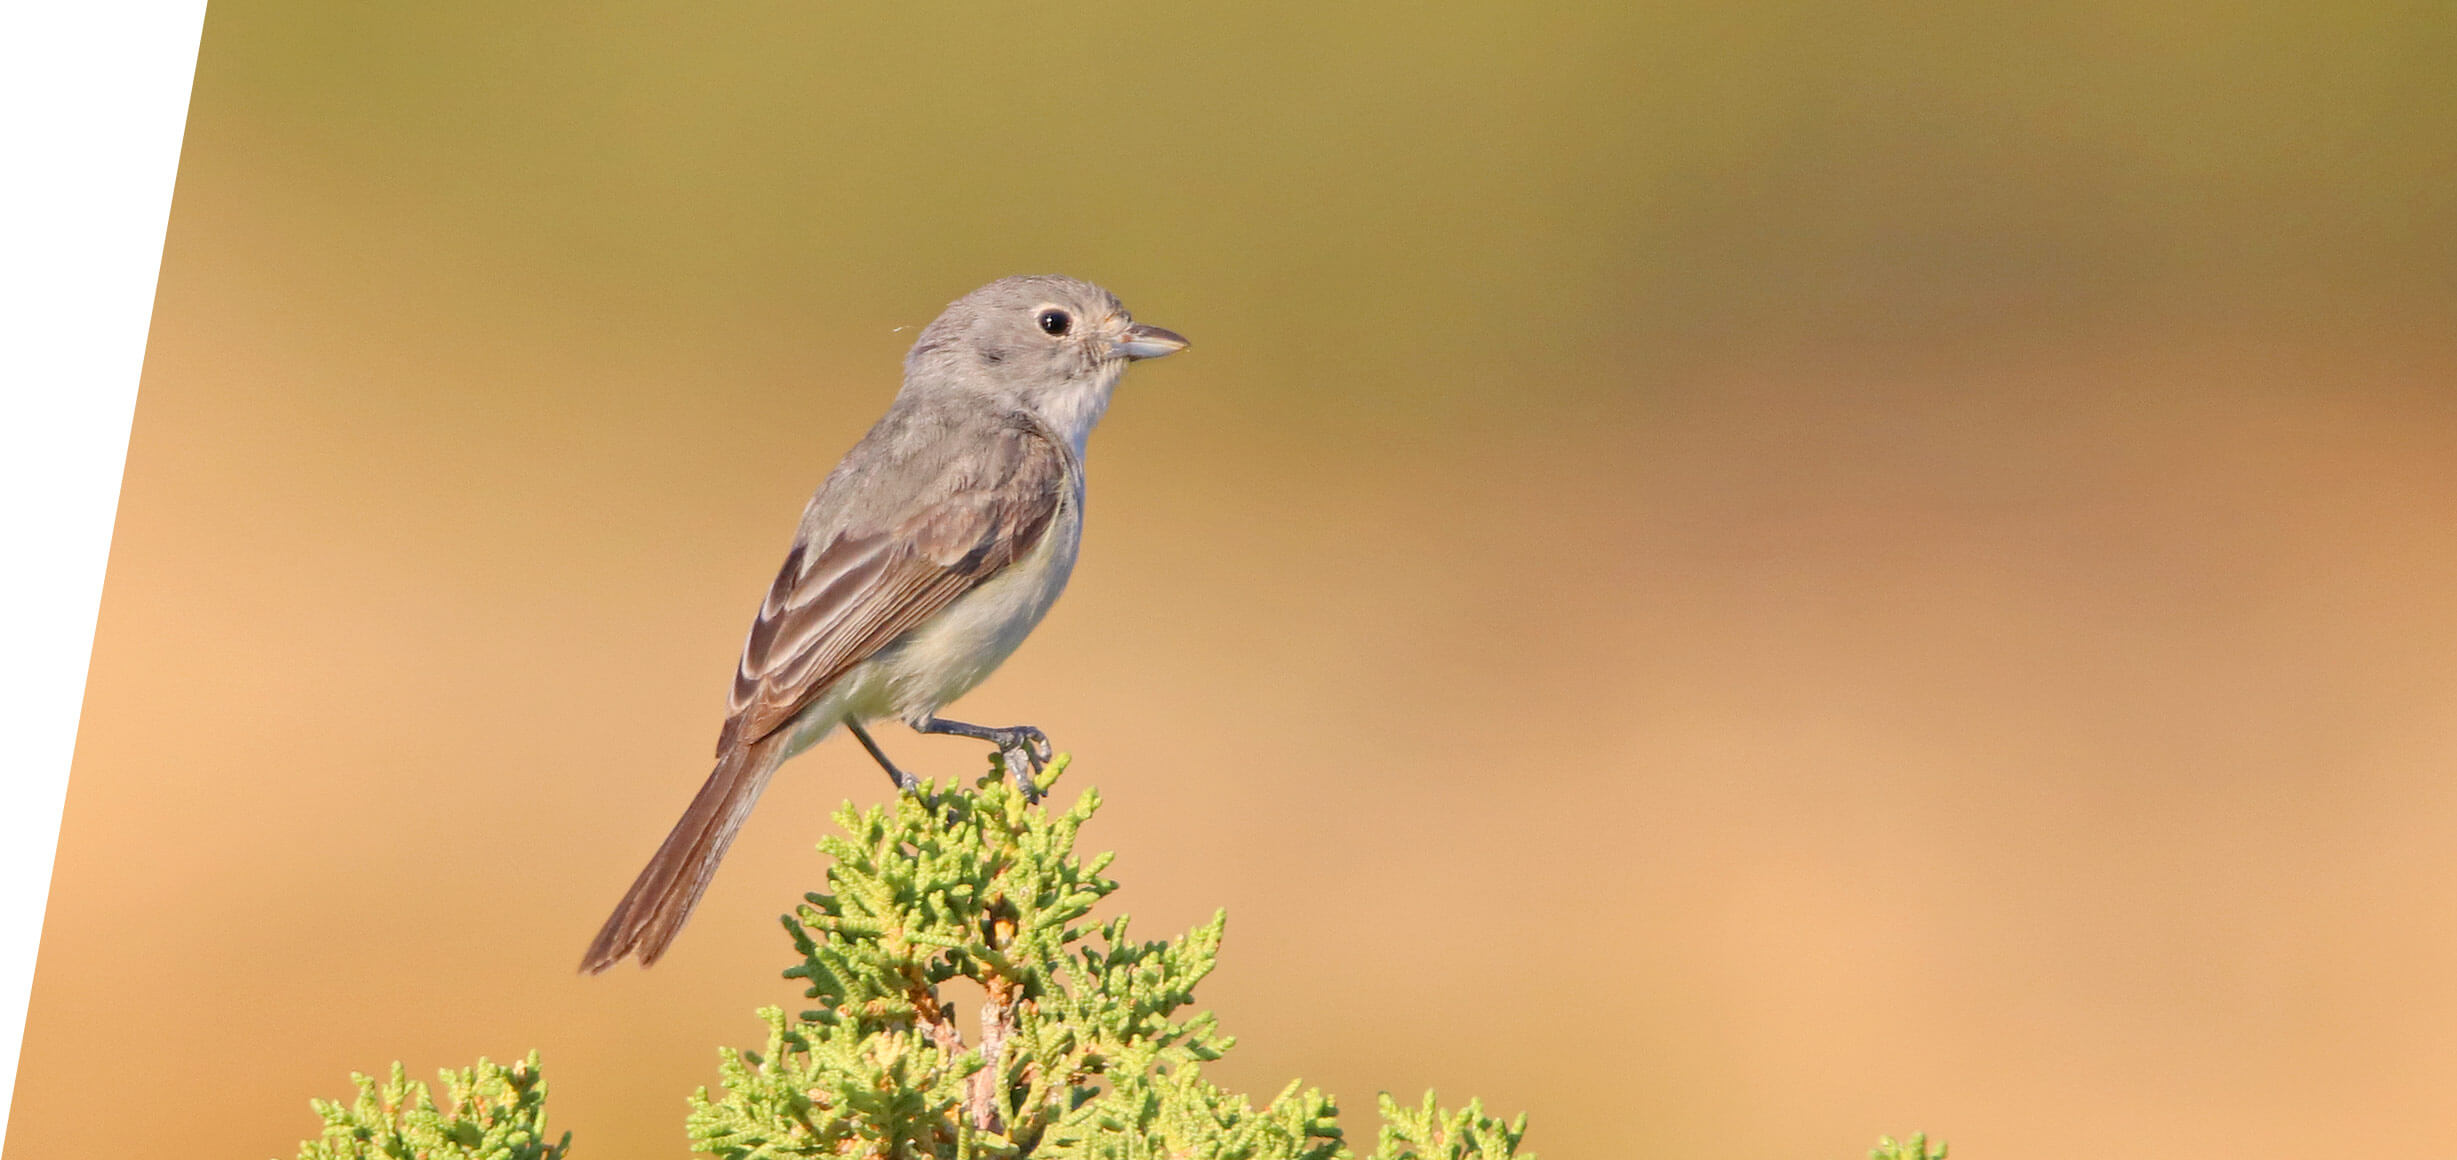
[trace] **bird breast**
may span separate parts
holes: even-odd
[[[1062,593],[1075,563],[1081,530],[1080,491],[1064,497],[1046,532],[1025,556],[981,584],[875,657],[892,713],[910,722],[925,718],[979,684],[1017,649]]]

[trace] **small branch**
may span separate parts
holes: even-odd
[[[979,1051],[985,1066],[969,1078],[966,1104],[974,1126],[982,1131],[1004,1133],[1005,1127],[999,1110],[1005,1044],[1015,1029],[1013,985],[1002,979],[995,981],[981,1009],[982,1040]]]
[[[927,1039],[951,1060],[966,1049],[961,1035],[954,1025],[951,1006],[940,1003],[927,985],[907,979],[907,999],[913,1008]]]

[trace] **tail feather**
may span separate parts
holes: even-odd
[[[755,743],[733,747],[722,756],[692,802],[595,937],[580,964],[582,973],[599,974],[633,954],[644,968],[657,961],[682,928],[782,756],[782,736],[772,736]]]

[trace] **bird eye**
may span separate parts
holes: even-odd
[[[1065,310],[1049,309],[1040,313],[1037,319],[1038,326],[1047,334],[1054,337],[1063,336],[1068,333],[1072,320],[1070,315]]]

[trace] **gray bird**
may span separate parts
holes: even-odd
[[[1084,446],[1129,362],[1185,350],[1188,341],[1171,331],[1136,323],[1115,296],[1095,285],[1056,275],[998,280],[954,302],[922,332],[906,359],[904,385],[889,409],[831,472],[807,505],[794,540],[747,636],[710,776],[588,948],[580,969],[600,973],[630,954],[652,965],[677,935],[775,768],[843,725],[903,790],[919,784],[885,755],[862,722],[894,716],[918,731],[979,739],[996,745],[1025,792],[1052,752],[1043,732],[1031,726],[987,727],[938,718],[937,711],[977,685],[1011,654],[1059,597],[1076,559],[1082,519]]]

